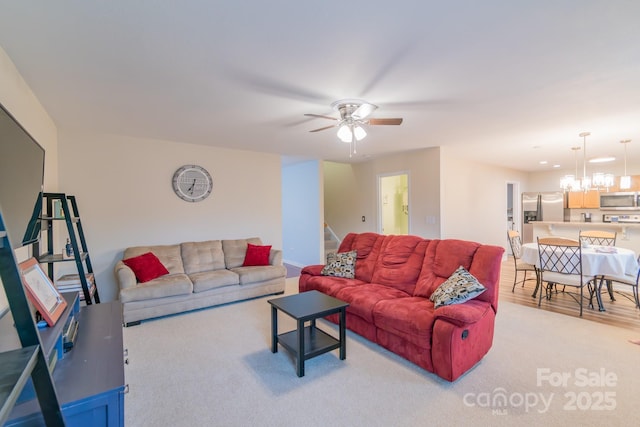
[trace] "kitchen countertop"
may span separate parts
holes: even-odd
[[[629,227],[634,228],[640,228],[640,223],[618,222],[583,222],[577,221],[573,222],[557,221],[534,221],[529,224],[538,225],[551,225],[583,227],[587,227],[591,226],[613,228],[625,228]]]

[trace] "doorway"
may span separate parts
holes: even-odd
[[[519,219],[521,218],[519,198],[520,190],[520,185],[516,182],[507,182],[506,207],[506,230],[513,230],[521,232],[521,228]],[[506,245],[507,255],[512,255],[510,245]],[[505,237],[506,239],[506,232]]]
[[[378,175],[378,191],[379,233],[389,235],[409,235],[410,214],[409,207],[409,174],[405,172]]]

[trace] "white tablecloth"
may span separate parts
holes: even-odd
[[[609,275],[622,277],[626,275],[636,276],[638,271],[637,257],[634,251],[628,249],[615,247],[616,253],[608,253],[598,252],[599,246],[582,247],[582,263],[583,275],[588,276],[592,276]],[[540,267],[538,247],[538,243],[527,243],[522,246],[522,250],[521,261]]]

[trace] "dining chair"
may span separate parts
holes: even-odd
[[[534,298],[537,291],[539,283],[535,266],[521,261],[522,245],[521,237],[519,232],[515,230],[508,230],[507,235],[510,247],[513,255],[515,271],[514,276],[514,281],[512,289],[513,293],[517,283],[522,283],[522,287],[527,280],[536,280],[536,289],[534,293]],[[533,272],[536,276],[535,278],[531,277],[527,278],[527,272]],[[518,282],[518,273],[523,271],[523,279]]]
[[[576,293],[572,292],[564,292],[575,300],[580,306],[580,317],[583,312],[584,288],[587,287],[589,294],[589,306],[593,307],[592,302],[593,288],[592,286],[596,278],[591,276],[585,277],[582,270],[582,254],[580,241],[558,237],[537,237],[540,265],[539,270],[541,286],[546,281],[548,284],[545,289],[546,299],[551,299],[553,285],[561,285],[576,288]],[[542,297],[542,289],[541,287],[539,298],[539,306],[541,305]]]
[[[638,289],[638,284],[640,280],[640,269],[636,275],[626,275],[622,277],[607,275],[603,276],[601,280],[607,282],[607,286],[610,283],[617,284],[621,284],[631,286],[632,291],[633,299],[625,292],[616,291],[615,292],[621,295],[634,302],[635,302],[636,308],[640,309],[640,305]],[[640,265],[640,255],[637,260],[639,267]]]
[[[617,236],[617,232],[613,232],[597,230],[589,230],[585,231],[579,231],[579,239],[581,243],[586,243],[591,245],[604,246],[615,246]],[[606,281],[607,288],[611,301],[615,301],[614,293],[611,281]]]
[[[615,246],[616,242],[617,232],[613,232],[596,230],[588,230],[584,231],[579,231],[579,239],[581,243],[585,242],[588,244],[602,246]]]

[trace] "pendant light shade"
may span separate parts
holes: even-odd
[[[580,149],[579,145],[571,148],[574,152],[575,164],[575,175],[566,175],[561,179],[560,186],[564,191],[579,191],[581,188],[581,182],[576,178],[578,175],[578,162],[577,153]]]
[[[588,177],[586,171],[586,137],[590,135],[590,132],[583,132],[578,135],[583,138],[583,175],[581,185],[582,190],[587,191],[591,188],[591,178]]]
[[[620,183],[619,188],[622,189],[630,189],[631,187],[631,176],[624,175],[626,176],[620,176]]]
[[[614,186],[615,178],[613,174],[599,172],[593,174],[592,181],[593,186],[600,188],[608,188]]]
[[[625,151],[624,154],[624,175],[620,177],[620,181],[619,188],[622,189],[630,189],[631,187],[631,176],[627,176],[627,144],[631,142],[631,140],[627,139],[629,140],[624,140],[620,141],[624,146]]]

